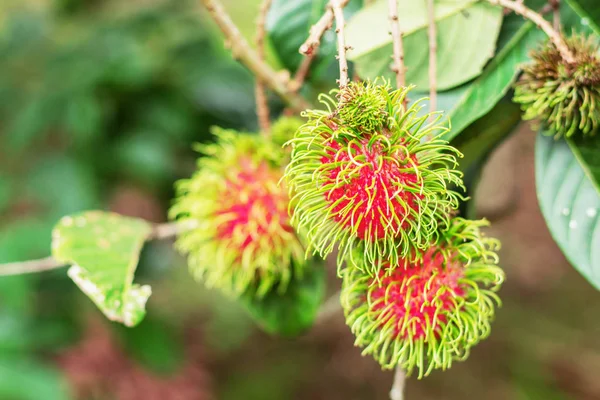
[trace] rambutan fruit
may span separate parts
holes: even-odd
[[[353,82],[339,93],[339,103],[328,96],[322,96],[328,111],[312,110],[304,112],[309,121],[298,129],[295,136],[288,144],[292,146],[291,161],[286,170],[286,178],[295,210],[292,221],[295,227],[306,234],[310,251],[317,252],[324,258],[338,246],[338,267],[353,248],[360,246],[373,269],[368,272],[377,273],[380,259],[397,264],[401,258],[427,247],[436,236],[440,228],[448,223],[450,211],[456,208],[461,196],[449,186],[462,187],[461,173],[454,169],[459,152],[437,136],[448,130],[440,122],[441,115],[429,114],[419,115],[420,107],[418,102],[406,109],[402,103],[410,89],[392,90],[388,84],[380,85]]]
[[[239,295],[250,289],[260,297],[275,287],[282,293],[293,275],[300,274],[304,259],[305,249],[291,225],[288,213],[289,199],[287,189],[279,183],[283,175],[283,164],[286,157],[280,147],[258,135],[244,134],[216,128],[213,132],[217,138],[216,143],[199,145],[198,150],[206,155],[198,160],[198,170],[191,178],[179,181],[176,186],[177,197],[170,211],[171,218],[184,222],[188,221],[196,224],[197,228],[180,234],[176,242],[176,247],[187,256],[191,272],[196,278],[205,282],[207,287],[215,287],[232,294]]]
[[[350,267],[344,270],[341,299],[347,322],[356,337],[355,345],[363,347],[363,354],[371,354],[386,370],[397,366],[410,373],[416,368],[420,377],[428,375],[433,369],[450,367],[454,360],[464,360],[468,356],[470,348],[489,334],[496,306],[501,304],[496,293],[504,279],[503,271],[497,266],[498,258],[495,252],[499,247],[499,241],[482,236],[480,226],[487,225],[486,221],[473,221],[455,218],[450,228],[444,232],[435,245],[430,246],[419,260],[402,259],[398,264],[387,264],[377,277],[370,276],[359,269]]]
[[[549,132],[557,138],[564,136],[571,137],[578,129],[584,135],[592,135],[596,133],[600,124],[600,61],[598,44],[595,38],[576,34],[566,39],[567,46],[574,55],[574,62],[567,62],[551,42],[546,43],[543,47],[531,53],[532,62],[524,66],[522,75],[516,85],[515,90],[514,101],[521,104],[524,114],[523,118],[529,120],[538,118],[549,128]]]
[[[304,123],[303,119],[295,116],[282,116],[272,123],[270,135],[273,142],[277,145],[282,146],[288,141],[293,138],[295,133]]]

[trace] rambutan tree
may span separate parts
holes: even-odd
[[[402,399],[405,376],[425,377],[435,369],[449,369],[454,362],[466,360],[472,348],[490,334],[501,300],[500,288],[505,278],[498,255],[499,241],[486,235],[487,221],[470,219],[473,184],[486,157],[512,130],[519,120],[533,120],[539,132],[536,141],[536,183],[540,206],[550,230],[566,257],[596,287],[600,289],[600,54],[599,49],[600,13],[595,0],[542,1],[530,0],[376,0],[264,0],[260,8],[254,47],[242,34],[218,0],[203,0],[207,17],[214,19],[234,56],[254,74],[258,128],[246,133],[214,127],[212,143],[196,145],[200,157],[192,177],[176,182],[169,223],[158,225],[104,211],[89,211],[63,217],[52,234],[52,257],[0,266],[0,274],[18,274],[69,266],[68,275],[108,318],[133,327],[143,319],[151,287],[133,282],[141,247],[147,240],[175,238],[175,247],[187,259],[191,277],[203,285],[239,300],[262,328],[273,334],[295,336],[342,308],[357,347],[380,363],[383,369],[396,369],[391,399]],[[340,291],[324,303],[326,257],[335,262]],[[264,60],[267,41],[278,65],[280,72]]]

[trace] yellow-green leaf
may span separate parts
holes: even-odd
[[[139,259],[139,255],[144,242],[151,232],[151,226],[144,220],[126,217],[113,213],[98,211],[91,211],[63,217],[53,230],[52,254],[58,260],[72,265],[68,272],[69,276],[77,285],[98,307],[108,319],[122,323],[127,326],[135,326],[145,317],[145,304],[151,293],[151,286],[133,284],[134,273]]]

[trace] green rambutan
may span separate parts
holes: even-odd
[[[282,146],[288,141],[293,138],[295,133],[304,123],[303,119],[295,116],[281,116],[272,124],[270,133],[272,141],[277,145]]]
[[[482,236],[480,226],[488,225],[486,221],[473,221],[455,218],[447,231],[443,232],[439,240],[425,251],[419,260],[403,259],[395,264],[387,263],[376,277],[369,276],[359,269],[351,267],[344,270],[341,300],[345,313],[347,323],[356,337],[355,345],[363,347],[363,354],[371,354],[386,370],[397,366],[410,373],[416,368],[420,377],[428,375],[433,369],[450,367],[453,361],[466,359],[472,346],[488,336],[496,305],[501,305],[496,293],[504,279],[503,271],[497,266],[499,241]]]
[[[597,39],[580,35],[573,35],[565,40],[568,47],[574,55],[574,62],[566,62],[558,50],[550,41],[541,48],[531,53],[532,62],[524,66],[522,75],[515,87],[514,101],[521,104],[525,119],[529,120],[539,118],[549,128],[549,132],[557,138],[562,136],[571,137],[578,129],[585,135],[594,135],[597,131],[600,124],[600,62]]]
[[[286,170],[286,176],[294,209],[292,224],[306,235],[310,251],[317,252],[324,258],[338,246],[338,267],[353,248],[360,246],[371,266],[370,272],[376,273],[381,259],[397,264],[401,258],[427,247],[437,235],[439,228],[448,224],[450,211],[456,208],[461,197],[450,185],[462,187],[461,173],[454,169],[459,152],[437,136],[448,129],[438,122],[442,116],[427,114],[418,116],[421,107],[417,102],[406,110],[403,103],[409,89],[393,90],[387,85],[353,82],[339,94],[340,103],[327,96],[322,96],[328,111],[312,110],[304,112],[309,121],[298,129],[294,138],[289,143],[292,147],[291,161]]]
[[[281,149],[268,140],[257,135],[243,134],[234,131],[215,128],[213,132],[217,138],[217,143],[198,145],[198,150],[206,155],[198,160],[198,170],[191,178],[179,181],[176,185],[177,197],[170,211],[170,218],[185,222],[194,222],[197,227],[178,236],[176,246],[182,253],[187,254],[190,270],[195,277],[205,282],[208,287],[217,287],[228,293],[239,295],[251,288],[260,297],[275,287],[282,293],[293,275],[300,274],[304,260],[305,249],[290,223],[288,192],[284,185],[278,184],[283,175],[283,164],[286,157]]]

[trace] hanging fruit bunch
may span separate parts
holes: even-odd
[[[470,221],[455,216],[463,186],[460,172],[454,169],[461,154],[439,136],[447,131],[437,113],[420,114],[420,101],[405,108],[405,99],[411,88],[392,90],[388,83],[354,82],[335,92],[340,102],[331,97],[324,97],[327,111],[312,110],[305,112],[308,122],[300,127],[289,144],[292,148],[291,160],[286,170],[286,179],[295,209],[292,222],[298,231],[306,233],[308,248],[324,257],[334,250],[338,250],[338,270],[343,279],[341,298],[348,324],[357,338],[355,343],[387,368],[399,366],[410,373],[416,367],[421,377],[435,368],[448,368],[454,360],[465,359],[471,346],[488,335],[496,307],[500,302],[496,294],[504,278],[503,272],[498,268],[497,241],[484,237],[480,230],[485,221]]]

